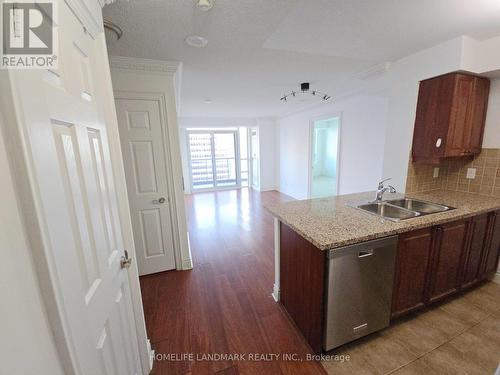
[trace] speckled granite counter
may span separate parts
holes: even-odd
[[[283,222],[320,249],[325,250],[388,236],[464,218],[495,210],[500,209],[500,198],[451,191],[439,190],[423,193],[408,194],[407,196],[445,205],[457,208],[443,213],[438,213],[402,221],[398,223],[392,222],[351,207],[347,204],[373,200],[375,193],[371,192],[346,195],[330,198],[295,201],[265,207]],[[386,194],[385,199],[394,199],[403,196],[400,194]]]

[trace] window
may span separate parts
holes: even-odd
[[[196,130],[188,131],[188,142],[190,158],[190,168],[192,189],[197,190],[210,189],[240,186],[240,170],[242,166],[239,156],[238,138],[238,131],[234,130],[208,131]],[[248,167],[247,170],[246,179],[248,179]]]

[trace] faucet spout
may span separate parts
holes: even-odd
[[[390,177],[379,182],[375,201],[378,202],[382,201],[383,197],[383,194],[388,191],[391,193],[395,193],[397,192],[395,188],[391,185],[389,185],[386,187],[384,187],[384,182],[390,180]]]

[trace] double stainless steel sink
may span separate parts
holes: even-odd
[[[381,218],[397,222],[430,214],[448,211],[455,208],[439,204],[433,203],[411,198],[402,198],[400,199],[396,199],[384,201],[377,201],[353,205],[353,207],[363,210],[367,212],[381,217]]]

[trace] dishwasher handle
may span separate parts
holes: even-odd
[[[361,251],[358,252],[358,258],[363,258],[371,256],[374,254],[374,250],[372,248],[371,250],[367,250]]]
[[[351,255],[357,254],[358,258],[362,258],[370,256],[378,249],[387,247],[396,246],[398,239],[397,235],[369,241],[332,249],[328,250],[328,254],[327,255],[328,259],[332,259],[350,254]]]

